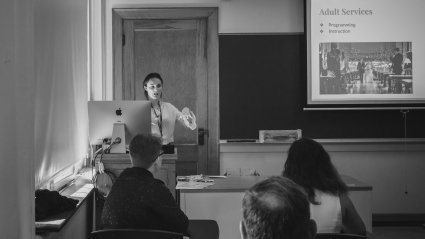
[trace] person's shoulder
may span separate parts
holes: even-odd
[[[352,210],[350,209],[354,208],[353,204],[351,200],[348,196],[347,194],[340,194],[339,196],[341,207],[341,208],[343,211],[346,210]]]
[[[163,107],[171,107],[176,108],[174,105],[169,102],[162,101],[161,103]]]
[[[163,181],[155,178],[151,180],[149,184],[150,184],[150,187],[153,193],[157,195],[171,195],[171,193],[170,191]]]
[[[164,185],[166,184],[161,180],[156,178],[153,178],[152,181],[153,184]]]
[[[170,109],[168,110],[178,111],[178,109],[172,104],[168,102],[162,102],[162,105],[164,109]]]

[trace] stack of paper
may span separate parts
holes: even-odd
[[[213,183],[215,182],[206,182],[188,181],[178,181],[176,188],[177,189],[202,189],[215,184]]]

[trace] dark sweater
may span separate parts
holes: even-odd
[[[188,218],[180,209],[169,190],[162,181],[154,178],[151,172],[145,169],[137,167],[125,169],[120,175],[114,184],[105,202],[102,214],[102,223],[104,227],[108,229],[121,228],[146,229],[154,229],[185,233],[187,232],[188,224]]]

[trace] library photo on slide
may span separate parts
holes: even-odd
[[[414,83],[412,63],[412,42],[321,42],[319,45],[319,60],[318,62],[320,95],[353,94],[368,95],[372,94],[391,95],[389,94],[410,95],[414,92]]]

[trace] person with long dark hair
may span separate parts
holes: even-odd
[[[311,218],[316,221],[318,233],[347,233],[365,235],[366,231],[365,226],[348,195],[347,187],[332,163],[329,155],[320,143],[308,138],[302,138],[292,143],[283,169],[282,175],[291,179],[305,189],[310,203]]]

